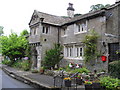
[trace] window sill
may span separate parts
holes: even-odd
[[[63,37],[67,37],[67,35],[63,35],[65,36],[60,36]]]
[[[88,32],[87,31],[83,31],[81,32],[73,33],[76,35],[84,33]]]
[[[72,59],[79,60],[83,60],[83,57],[76,57],[78,58],[74,57],[64,57],[64,59]]]

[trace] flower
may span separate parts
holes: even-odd
[[[84,81],[84,84],[92,84],[92,82],[88,81]]]
[[[65,80],[71,80],[71,78],[69,77],[65,78],[63,79]]]

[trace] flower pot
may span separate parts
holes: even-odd
[[[92,90],[92,84],[85,84],[85,90]]]
[[[76,84],[81,85],[82,85],[83,81],[82,79],[77,78],[76,80]]]
[[[65,87],[71,87],[71,80],[64,80],[65,82]]]
[[[96,82],[92,83],[92,86],[94,90],[100,90],[101,88],[100,83],[98,82],[94,83]]]
[[[40,74],[44,74],[44,69],[40,69]]]

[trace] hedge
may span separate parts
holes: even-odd
[[[109,71],[110,75],[116,78],[119,78],[120,80],[120,60],[118,61],[114,61],[109,63]]]

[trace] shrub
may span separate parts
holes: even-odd
[[[11,64],[11,61],[6,59],[2,61],[2,64],[9,65]]]
[[[38,73],[38,70],[36,69],[32,69],[31,72],[34,73]]]
[[[116,78],[119,78],[120,80],[120,61],[114,61],[110,63],[109,64],[109,71],[110,75]]]
[[[76,69],[71,71],[71,73],[77,73],[75,72],[83,73],[83,72],[87,74],[90,72],[89,70],[83,67],[83,68]]]
[[[29,60],[27,60],[19,61],[21,60],[17,61],[12,65],[12,67],[24,70],[25,71],[26,71],[30,70],[31,66],[31,64]]]
[[[108,76],[106,77],[101,77],[100,80],[101,86],[107,87],[105,88],[107,89],[114,90],[118,89],[116,88],[120,86],[120,80],[115,78],[112,78]]]

